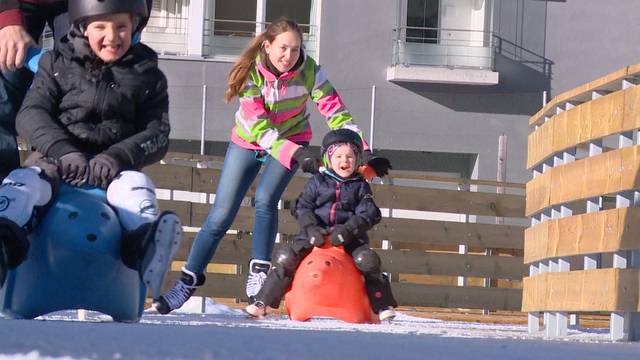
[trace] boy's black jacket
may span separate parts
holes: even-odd
[[[19,112],[16,122],[17,131],[37,151],[54,160],[68,153],[78,151],[88,154],[106,153],[118,161],[124,170],[136,170],[161,160],[168,148],[169,125],[167,83],[165,76],[158,67],[156,53],[142,43],[134,44],[122,58],[111,64],[104,64],[90,49],[87,39],[77,34],[78,30],[74,29],[65,37],[57,50],[46,52],[41,58],[38,71]]]

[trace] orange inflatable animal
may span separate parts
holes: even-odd
[[[365,288],[363,279],[352,258],[346,253],[342,247],[333,247],[325,236],[325,245],[321,248],[314,248],[312,252],[303,259],[297,269],[290,289],[285,295],[285,303],[289,316],[292,320],[305,321],[315,316],[332,317],[350,323],[379,323],[378,317],[372,312]]]

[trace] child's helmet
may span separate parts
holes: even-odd
[[[330,161],[328,151],[332,144],[347,143],[352,145],[355,147],[356,159],[356,164],[358,165],[362,159],[363,143],[361,136],[357,132],[345,128],[332,130],[327,133],[323,139],[321,150],[322,161],[325,168],[329,168]]]
[[[140,32],[146,23],[149,15],[145,0],[68,0],[68,15],[70,24],[75,25],[80,25],[84,19],[93,16],[120,13],[129,13],[135,16],[133,33]]]

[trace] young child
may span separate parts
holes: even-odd
[[[246,312],[255,317],[265,316],[267,305],[277,309],[282,297],[289,287],[299,263],[316,246],[321,247],[324,242],[324,235],[328,234],[331,242],[334,246],[344,246],[345,251],[352,256],[357,267],[364,276],[368,296],[374,312],[379,315],[380,320],[391,320],[395,315],[394,308],[397,304],[392,294],[390,284],[386,276],[382,273],[380,257],[368,245],[368,237],[366,232],[381,220],[381,212],[374,202],[370,185],[356,172],[362,159],[363,144],[360,135],[348,129],[331,130],[322,141],[322,160],[326,170],[312,177],[297,200],[292,211],[301,229],[300,233],[293,243],[281,249],[274,257],[274,263],[262,287],[256,296],[255,301],[246,306]]]
[[[148,14],[144,0],[70,0],[68,4],[71,29],[58,48],[43,55],[31,88],[24,101],[17,118],[17,129],[35,151],[25,162],[25,167],[14,170],[5,178],[0,189],[0,199],[11,199],[0,206],[0,281],[8,268],[15,268],[25,259],[28,249],[27,235],[37,224],[56,195],[56,189],[60,180],[74,186],[90,185],[107,189],[107,202],[116,210],[123,229],[121,258],[126,265],[138,271],[154,296],[158,296],[166,269],[180,242],[181,223],[173,212],[159,213],[153,182],[139,170],[162,159],[168,148],[169,125],[167,83],[164,74],[158,69],[156,53],[144,44],[132,42],[134,34],[141,32]]]

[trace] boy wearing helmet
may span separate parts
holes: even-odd
[[[266,315],[266,305],[277,308],[282,297],[291,284],[295,272],[300,262],[315,246],[319,247],[324,244],[324,235],[328,235],[333,246],[344,246],[345,251],[352,256],[357,267],[364,276],[368,296],[374,312],[379,315],[380,320],[391,320],[395,315],[393,308],[398,305],[393,297],[388,279],[382,272],[380,258],[368,245],[369,240],[366,232],[381,220],[381,214],[373,199],[373,195],[369,185],[357,171],[362,159],[363,144],[360,135],[348,129],[331,130],[323,140],[321,148],[324,171],[313,176],[308,182],[292,208],[292,212],[300,227],[300,233],[293,243],[280,249],[274,256],[274,264],[269,273],[262,288],[255,297],[255,301],[246,307],[246,311],[255,318]]]
[[[17,132],[29,142],[35,152],[25,161],[25,167],[14,170],[5,178],[0,189],[0,198],[14,199],[0,207],[0,286],[6,267],[15,267],[25,258],[28,247],[27,234],[55,196],[59,180],[78,187],[89,185],[106,189],[108,203],[116,209],[125,234],[122,240],[122,259],[126,265],[139,271],[154,295],[158,295],[165,271],[180,242],[181,226],[177,216],[170,212],[159,214],[154,185],[140,169],[161,160],[168,148],[169,130],[167,81],[158,67],[156,53],[144,44],[132,42],[133,35],[141,31],[148,15],[145,0],[69,0],[68,5],[71,28],[58,47],[42,56],[31,89],[25,98],[16,120]]]

